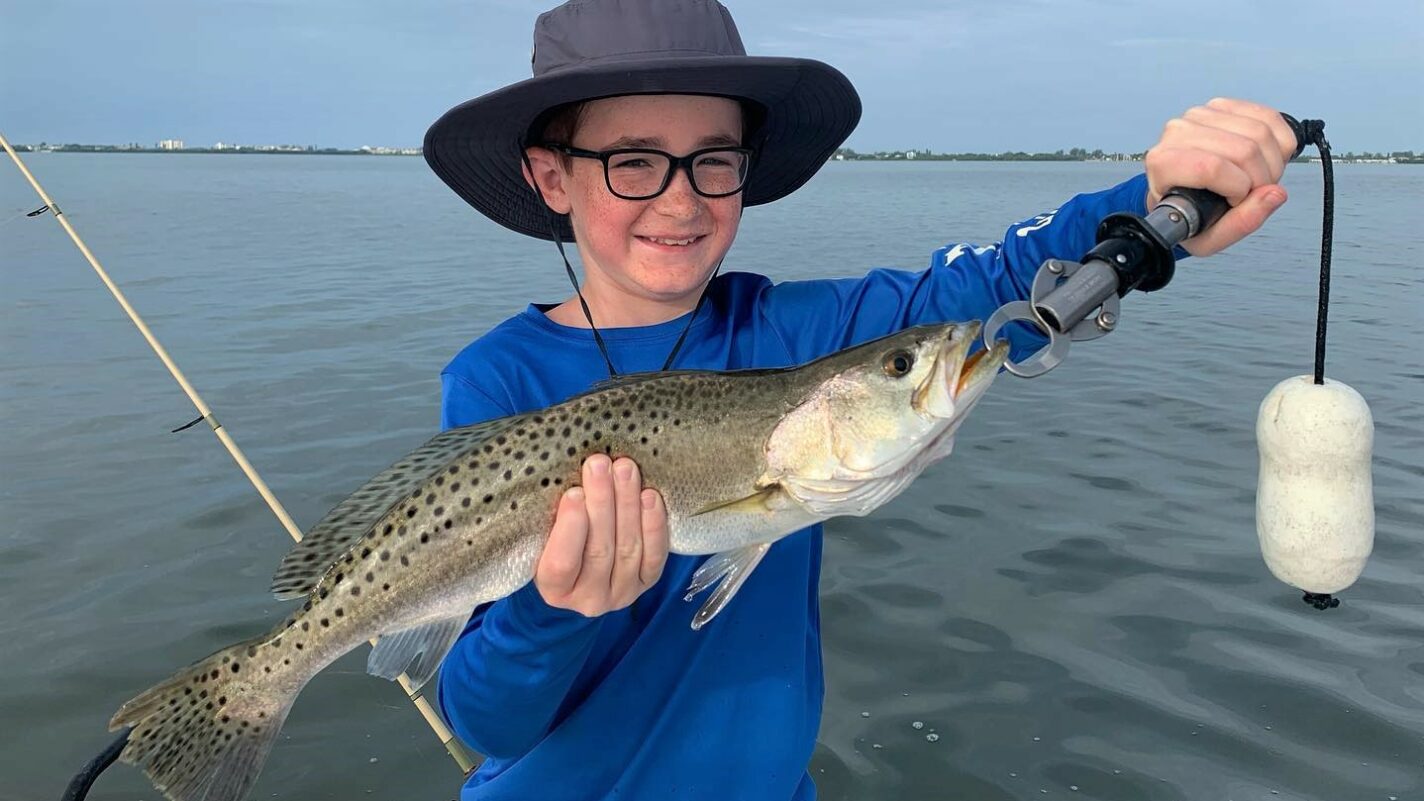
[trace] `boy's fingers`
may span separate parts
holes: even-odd
[[[1210,189],[1225,198],[1232,206],[1242,201],[1251,193],[1252,178],[1242,169],[1227,159],[1203,150],[1164,145],[1148,151],[1146,158],[1149,175],[1154,176],[1149,194],[1149,207],[1157,202],[1168,189],[1181,187]]]
[[[1235,114],[1253,117],[1269,127],[1283,156],[1290,156],[1294,154],[1298,145],[1294,133],[1282,116],[1280,110],[1249,101],[1230,98],[1215,98],[1205,105],[1210,108]]]
[[[613,560],[615,515],[613,482],[611,474],[611,460],[603,454],[596,454],[585,461],[582,473],[588,518],[588,531],[584,546],[583,561],[576,589],[579,594],[593,593],[606,599]]]
[[[1285,202],[1286,194],[1283,188],[1277,185],[1269,185],[1255,188],[1247,199],[1230,210],[1216,223],[1200,235],[1181,243],[1189,252],[1197,256],[1211,255],[1226,248],[1257,230]]]
[[[641,489],[641,476],[636,464],[629,458],[619,458],[613,465],[616,513],[615,544],[615,558],[610,579],[610,593],[615,602],[621,604],[630,603],[636,596],[643,549],[642,515],[639,497]]]
[[[550,534],[536,567],[536,585],[546,602],[560,601],[572,591],[580,573],[588,526],[583,488],[574,487],[563,493]]]
[[[1260,143],[1246,136],[1224,129],[1184,119],[1174,120],[1164,141],[1168,147],[1183,154],[1179,159],[1184,165],[1201,162],[1200,168],[1211,169],[1206,161],[1213,159],[1226,162],[1235,167],[1246,176],[1246,183],[1235,196],[1218,191],[1234,203],[1243,200],[1252,187],[1275,182],[1276,177]],[[1194,150],[1190,157],[1185,155]]]
[[[643,542],[642,558],[639,573],[639,580],[642,588],[646,589],[656,583],[666,563],[669,545],[667,515],[663,500],[656,490],[644,489],[640,496]]]
[[[1267,165],[1269,176],[1257,183],[1269,183],[1277,181],[1283,173],[1289,153],[1283,153],[1270,125],[1252,116],[1227,112],[1206,106],[1198,106],[1187,111],[1183,116],[1187,120],[1243,137],[1255,143]]]

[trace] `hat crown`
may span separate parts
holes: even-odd
[[[534,31],[532,67],[535,77],[565,69],[623,59],[685,58],[689,56],[745,56],[746,52],[730,13],[717,0],[572,0],[538,16]]]

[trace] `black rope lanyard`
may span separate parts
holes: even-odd
[[[1333,242],[1334,180],[1329,144],[1324,135],[1324,122],[1320,120],[1302,120],[1301,126],[1308,140],[1316,146],[1321,155],[1323,172],[1323,210],[1319,289],[1316,332],[1314,383],[1320,385],[1324,383],[1324,369],[1330,281],[1330,271]]]

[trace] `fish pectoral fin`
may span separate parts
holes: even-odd
[[[462,615],[435,621],[433,623],[381,635],[368,658],[367,673],[393,681],[404,671],[416,690],[434,675],[448,652],[462,632],[468,616]]]
[[[710,504],[694,512],[691,516],[695,517],[716,511],[752,513],[764,513],[771,510],[770,502],[781,492],[780,484],[773,484],[747,496],[727,501]]]
[[[707,559],[694,574],[684,599],[689,602],[700,592],[715,583],[717,587],[694,616],[691,626],[694,630],[699,629],[716,616],[739,590],[770,548],[771,543],[763,543],[718,553]]]

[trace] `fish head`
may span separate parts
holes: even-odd
[[[793,497],[822,511],[836,504],[833,514],[863,514],[897,493],[930,463],[950,453],[956,429],[987,390],[1009,354],[1007,341],[975,350],[981,324],[974,321],[911,328],[842,352],[828,360],[813,386],[776,429],[768,443],[768,479],[781,483]]]

